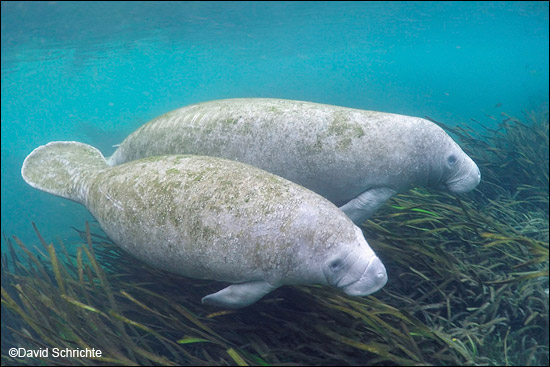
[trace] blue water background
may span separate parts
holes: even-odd
[[[15,234],[29,244],[37,244],[30,222],[35,221],[48,242],[58,237],[69,242],[79,239],[69,226],[82,228],[85,220],[93,220],[86,209],[77,204],[36,190],[25,184],[20,175],[22,160],[37,146],[56,140],[77,140],[97,146],[108,156],[115,150],[111,147],[151,118],[187,104],[216,99],[238,97],[270,97],[295,99],[433,118],[451,125],[470,123],[471,117],[490,125],[501,119],[501,111],[517,116],[548,101],[549,75],[549,8],[546,2],[213,2],[1,2],[1,228],[8,236]]]

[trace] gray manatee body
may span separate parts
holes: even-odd
[[[110,168],[98,149],[85,144],[73,142],[53,142],[35,149],[24,161],[22,171],[23,179],[33,187],[81,203],[89,209],[109,237],[120,247],[150,265],[189,277],[224,281],[236,283],[203,298],[204,303],[233,308],[249,305],[279,286],[287,284],[318,284],[334,286],[351,295],[367,295],[383,287],[387,279],[385,268],[363,237],[361,230],[334,205],[315,193],[289,181],[248,165],[213,157],[175,155],[150,157]]]
[[[429,121],[421,118],[299,101],[278,99],[245,98],[212,101],[188,106],[165,114],[144,125],[125,139],[109,160],[109,164],[114,165],[149,156],[168,154],[194,154],[220,157],[247,163],[290,180],[314,191],[338,205],[356,224],[360,224],[393,195],[416,186],[445,187],[452,192],[459,193],[473,190],[480,181],[480,171],[473,161],[443,129]]]

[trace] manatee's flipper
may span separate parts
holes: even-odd
[[[202,303],[227,308],[235,309],[244,307],[250,305],[277,288],[262,280],[252,281],[241,283],[231,285],[215,293],[206,296],[202,298]]]
[[[369,189],[339,208],[357,225],[360,225],[368,218],[391,197],[396,194],[396,191],[388,188],[380,187]]]
[[[51,142],[37,148],[27,156],[23,163],[21,173],[24,180],[31,186],[46,192],[82,203],[85,199],[86,194],[84,188],[86,176],[100,170],[108,167],[104,157],[99,150],[89,145],[76,142]]]

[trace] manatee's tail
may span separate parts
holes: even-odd
[[[23,178],[30,186],[80,203],[84,203],[86,192],[86,183],[89,176],[100,170],[108,167],[107,163],[100,151],[89,145],[76,142],[51,142],[37,148],[27,156],[23,163],[21,173]]]

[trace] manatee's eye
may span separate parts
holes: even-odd
[[[449,166],[453,167],[457,160],[457,159],[455,155],[450,155],[448,158],[448,162]]]
[[[332,261],[329,265],[330,270],[335,271],[339,270],[342,266],[343,265],[343,261],[339,259],[335,259],[337,260]]]

